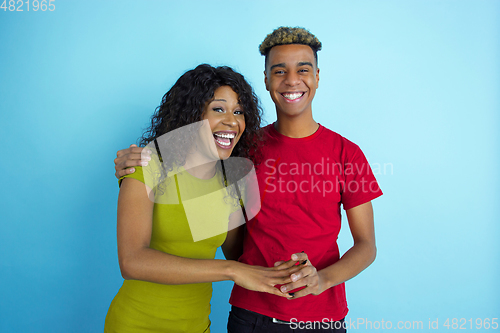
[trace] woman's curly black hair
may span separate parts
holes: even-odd
[[[215,90],[222,86],[229,86],[238,96],[238,101],[243,110],[246,128],[232,152],[231,157],[243,157],[255,161],[258,157],[261,134],[260,128],[262,115],[262,110],[257,97],[252,88],[243,76],[227,66],[213,67],[207,64],[202,64],[183,74],[163,97],[160,105],[156,109],[151,119],[151,126],[147,128],[140,139],[140,146],[144,146],[154,141],[164,134],[182,127],[202,120],[205,105],[213,98]],[[193,128],[190,133],[184,133],[182,137],[173,136],[167,144],[162,146],[168,148],[168,158],[163,157],[163,170],[169,172],[176,166],[184,165],[186,161],[186,156],[197,130]]]

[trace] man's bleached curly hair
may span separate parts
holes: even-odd
[[[304,28],[300,27],[283,27],[283,26],[276,29],[271,33],[267,35],[263,42],[260,44],[259,49],[261,55],[265,56],[265,62],[267,65],[267,58],[270,51],[272,47],[280,45],[296,44],[300,44],[310,46],[313,51],[317,66],[317,51],[321,51],[322,45],[318,38]]]

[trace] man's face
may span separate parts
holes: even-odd
[[[307,113],[312,114],[311,104],[318,86],[319,77],[319,73],[313,51],[309,46],[298,44],[283,45],[275,46],[268,53],[265,75],[265,80],[266,88],[270,93],[271,97],[275,104],[278,114],[294,117]]]

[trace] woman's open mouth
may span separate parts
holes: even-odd
[[[217,145],[221,148],[225,149],[229,149],[233,147],[233,141],[236,136],[236,132],[228,131],[229,132],[220,131],[218,132],[213,133],[214,139]]]

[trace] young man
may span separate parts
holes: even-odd
[[[264,128],[263,161],[256,167],[261,195],[261,210],[257,216],[248,222],[244,243],[244,251],[239,261],[249,264],[269,267],[288,260],[302,264],[301,270],[291,275],[292,282],[280,287],[281,291],[290,294],[288,298],[247,290],[235,285],[229,302],[233,305],[229,318],[228,331],[236,333],[249,332],[307,332],[345,332],[343,320],[348,311],[346,302],[344,282],[355,276],[371,264],[376,256],[373,216],[371,201],[382,194],[365,157],[358,146],[314,121],[311,106],[319,81],[319,69],[317,65],[317,52],[322,48],[319,40],[305,29],[299,28],[280,27],[267,36],[260,46],[260,53],[265,56],[265,84],[276,107],[277,121]],[[345,209],[354,244],[341,258],[336,241],[341,225],[340,205]],[[118,178],[126,172],[123,168],[139,164],[136,155],[140,148],[131,148],[118,152],[115,162]]]

